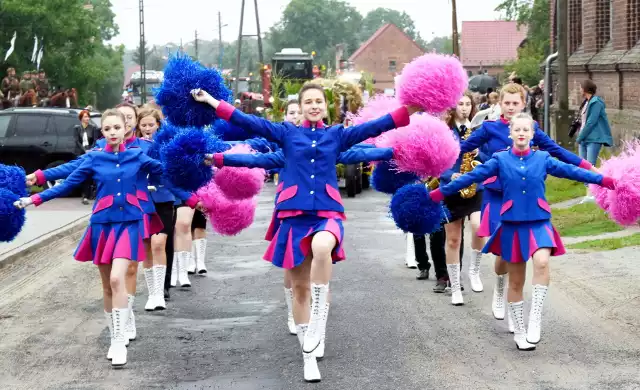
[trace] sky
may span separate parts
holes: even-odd
[[[197,29],[199,39],[211,40],[218,38],[218,11],[222,18],[222,40],[227,41],[235,41],[239,34],[241,0],[144,0],[145,10],[145,34],[148,44],[162,45],[168,42],[179,43],[182,38],[184,42],[193,41]],[[427,41],[436,36],[451,35],[451,7],[450,0],[345,0],[364,16],[367,12],[379,7],[388,8],[406,12],[412,17],[421,36]],[[129,49],[135,49],[139,41],[139,27],[138,0],[111,0],[119,29],[119,34],[109,43],[116,44],[123,44]],[[457,0],[458,18],[459,29],[462,21],[497,20],[500,15],[493,10],[503,0]],[[265,32],[279,20],[283,11],[290,0],[257,0],[261,32]],[[256,34],[254,1],[246,0],[243,35]]]

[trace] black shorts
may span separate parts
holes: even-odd
[[[207,221],[205,216],[201,211],[197,210],[195,210],[194,216],[192,220],[191,230],[198,229],[206,229],[206,227]]]
[[[160,233],[166,234],[168,236],[172,234],[174,225],[174,211],[173,202],[163,202],[159,203],[154,203],[156,210],[156,212],[160,218],[163,224],[163,228]]]
[[[466,199],[461,197],[459,193],[454,196],[447,197],[444,201],[445,204],[451,214],[449,222],[453,222],[461,219],[481,210],[482,202],[482,192],[480,191],[475,194],[472,198]]]

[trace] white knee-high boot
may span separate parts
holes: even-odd
[[[155,278],[154,273],[154,267],[150,268],[144,268],[144,272],[145,280],[147,285],[148,293],[148,299],[145,305],[145,311],[151,311],[155,310],[156,304],[157,295]]]
[[[311,354],[303,351],[304,373],[304,378],[306,382],[320,382],[321,376],[318,368],[317,363],[316,357]],[[297,335],[301,346],[303,346],[305,335],[308,329],[308,324],[300,324],[296,326]]]
[[[128,294],[128,308],[129,312],[127,314],[127,320],[124,330],[126,337],[129,341],[135,340],[137,336],[137,332],[136,328],[135,317],[133,310],[134,303],[135,299],[135,296]],[[114,322],[115,324],[115,319]]]
[[[416,259],[415,252],[415,247],[413,239],[413,234],[410,233],[406,235],[407,238],[406,243],[407,241],[405,260],[405,264],[408,268],[412,269],[416,269],[418,266]]]
[[[548,286],[542,285],[534,285],[533,290],[532,303],[529,318],[529,323],[527,335],[527,340],[529,343],[536,344],[540,341],[541,335],[541,326],[543,305],[547,295],[548,290]]]
[[[113,329],[113,322],[112,313],[110,312],[106,312],[105,310],[104,315],[108,326],[110,337],[110,344],[107,355],[107,360],[111,360],[113,355],[113,351],[111,345],[113,345],[114,334]]]
[[[176,287],[177,283],[178,271],[178,263],[177,265],[178,259],[177,252],[174,252],[173,257],[171,272],[170,285],[172,287]]]
[[[197,239],[193,241],[195,252],[195,256],[196,274],[204,276],[207,272],[205,261],[206,257],[206,253],[207,239]]]
[[[287,323],[288,329],[290,334],[295,335],[297,334],[297,331],[293,316],[293,289],[284,287],[285,300],[287,308]]]
[[[506,301],[507,279],[506,275],[497,275],[493,293],[492,304],[492,312],[495,319],[502,320],[504,319],[506,310]]]
[[[176,253],[175,260],[177,260],[178,275],[177,276],[177,283],[182,287],[191,287],[190,281],[188,277],[187,267],[191,260],[192,255],[192,251],[181,251]]]
[[[451,286],[451,301],[452,305],[459,306],[464,304],[460,281],[460,263],[456,264],[447,264],[447,269]]]
[[[164,296],[164,284],[166,273],[166,265],[153,265],[153,271],[155,287],[155,295],[154,310],[162,310],[166,309],[166,302]]]
[[[525,327],[524,314],[524,301],[519,301],[521,302],[509,303],[509,307],[514,325],[514,340],[519,350],[532,350],[537,347],[533,344],[527,342],[527,332]]]
[[[125,329],[128,319],[129,309],[126,308],[122,309],[118,309],[114,308],[112,311],[113,323],[113,337],[110,349],[112,353],[112,367],[119,367],[124,366],[127,362],[127,350],[125,342],[127,337],[125,334]]]
[[[321,339],[320,343],[316,349],[311,353],[318,359],[323,358],[325,353],[326,328],[330,304],[327,300],[323,314],[321,328]]]
[[[309,326],[304,337],[303,351],[309,353],[313,352],[320,344],[322,336],[322,329],[323,317],[328,298],[329,288],[328,284],[323,285],[312,283],[311,288],[312,302]]]
[[[483,252],[474,250],[472,252],[472,257],[469,266],[469,277],[472,291],[477,292],[483,292],[483,286],[482,281],[480,275],[480,269]]]
[[[196,250],[195,239],[192,243],[191,251],[191,255],[188,260],[186,267],[187,273],[190,274],[195,274],[196,270],[196,265],[195,261],[196,257]]]

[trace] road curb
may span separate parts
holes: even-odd
[[[19,247],[9,251],[4,254],[0,255],[0,269],[9,266],[18,260],[42,249],[59,240],[84,230],[88,224],[91,215],[89,214],[77,219],[50,232],[34,239],[26,243]]]

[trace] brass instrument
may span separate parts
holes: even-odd
[[[475,156],[477,155],[476,151],[472,151],[464,154],[462,160],[460,167],[460,175],[465,174],[472,171],[476,167],[481,164],[480,162],[475,160]],[[467,199],[471,198],[476,195],[477,189],[477,184],[474,183],[470,186],[459,191],[462,198]],[[467,128],[462,138],[465,141],[471,134],[473,130],[472,128]]]
[[[430,190],[434,190],[438,188],[440,184],[439,178],[435,177],[436,178],[432,178],[427,182],[427,186]]]

